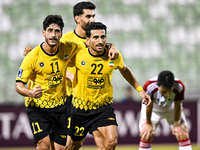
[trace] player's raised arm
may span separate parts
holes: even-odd
[[[143,89],[137,81],[132,72],[129,68],[130,67],[127,67],[124,63],[124,67],[122,69],[118,69],[120,70],[120,72],[125,79],[139,92],[139,94],[143,100],[143,104],[144,103],[148,106],[149,106],[151,102],[151,98],[150,97]]]

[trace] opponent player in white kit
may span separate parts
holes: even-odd
[[[170,71],[163,71],[159,74],[160,75],[155,77],[148,80],[145,84],[143,88],[146,92],[146,93],[150,95],[152,102],[148,107],[144,104],[142,104],[140,122],[139,120],[140,136],[141,138],[139,146],[139,150],[151,150],[151,145],[155,131],[160,120],[165,118],[167,121],[172,131],[172,134],[175,135],[175,136],[179,143],[179,150],[192,150],[191,142],[189,136],[186,119],[184,113],[183,114],[182,102],[184,99],[184,94],[185,88],[183,84],[179,79],[175,78],[174,77],[173,73]]]

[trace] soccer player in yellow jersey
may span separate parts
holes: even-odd
[[[94,11],[96,7],[93,3],[84,1],[78,3],[73,7],[73,11],[74,19],[76,23],[76,29],[65,34],[63,34],[61,39],[60,40],[61,42],[68,41],[78,42],[82,42],[86,43],[86,31],[85,31],[88,24],[95,21],[94,16],[95,18],[95,13]],[[67,83],[66,87],[67,93],[67,99],[68,121],[70,121],[70,115],[71,107],[70,109],[72,97],[72,83],[71,83],[74,77],[75,71],[75,67],[68,67],[67,70]],[[103,145],[103,140],[99,134],[95,129],[92,133],[94,137],[95,142],[97,146],[97,150],[101,150],[101,148]],[[114,59],[116,59],[118,56],[118,52],[113,50],[116,48],[112,47],[114,49],[110,49],[108,54],[109,58]],[[25,55],[32,49],[31,47],[27,47],[24,52],[24,56]],[[68,137],[67,140],[68,143],[66,144],[68,145],[70,141],[70,137]],[[70,123],[71,122],[67,123],[70,124]],[[82,146],[80,145],[79,145],[80,147]],[[69,129],[69,124],[68,127]]]
[[[73,6],[73,13],[74,19],[76,23],[76,29],[67,33],[62,36],[61,41],[67,41],[69,40],[78,42],[82,42],[86,43],[86,31],[85,31],[88,24],[95,21],[94,16],[95,18],[95,13],[94,11],[96,7],[93,3],[89,2],[83,2],[80,2]],[[72,97],[72,82],[74,78],[75,70],[76,70],[75,67],[68,67],[67,70],[67,82],[68,84],[66,88],[67,88],[67,92],[68,98],[67,102],[68,104],[68,119],[70,125],[70,119],[71,121],[70,115],[71,107],[70,109]],[[94,139],[97,146],[97,150],[101,150],[103,140],[96,130],[94,130],[93,133]],[[69,143],[70,138],[68,135],[67,146]],[[81,147],[81,145],[77,145],[77,147]],[[68,127],[70,127],[69,125]]]
[[[64,24],[61,16],[57,15],[48,15],[43,22],[43,28],[42,33],[45,39],[43,43],[34,48],[24,59],[20,67],[16,80],[15,88],[18,93],[25,97],[25,101],[26,111],[28,115],[30,123],[34,138],[34,142],[37,143],[38,149],[47,149],[64,150],[66,145],[67,127],[66,128],[67,121],[66,116],[67,118],[66,91],[65,84],[66,68],[70,59],[75,55],[77,51],[86,46],[82,43],[78,44],[71,42],[67,42],[65,43],[59,42],[62,35]],[[28,88],[24,85],[28,82]]]
[[[76,147],[77,143],[82,143],[88,132],[95,128],[100,135],[103,139],[103,147],[100,148],[103,150],[114,150],[117,144],[118,135],[116,118],[114,112],[112,105],[113,101],[113,87],[111,83],[112,75],[114,70],[117,69],[121,72],[122,76],[138,91],[141,97],[148,106],[152,102],[149,96],[143,89],[139,84],[133,75],[131,71],[124,63],[121,55],[119,52],[119,57],[115,60],[110,60],[108,57],[108,52],[105,48],[106,38],[106,26],[99,22],[95,22],[89,24],[86,29],[86,38],[89,48],[85,48],[77,53],[72,60],[73,61],[69,64],[76,67],[76,72],[75,77],[73,83],[74,87],[72,103],[73,107],[72,106],[71,129],[72,146],[75,146],[74,149],[79,149],[79,147]]]

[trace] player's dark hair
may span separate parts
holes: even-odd
[[[49,25],[53,24],[57,24],[60,28],[62,32],[63,31],[64,23],[61,15],[48,15],[43,22],[43,28],[45,31],[48,26],[49,28]]]
[[[88,25],[86,29],[86,37],[90,38],[91,34],[91,30],[105,30],[105,33],[107,33],[106,29],[107,29],[106,25],[102,24],[104,23],[98,22],[94,22],[89,24]]]
[[[87,9],[94,10],[96,9],[96,6],[92,3],[88,1],[89,2],[80,2],[76,4],[73,8],[73,14],[75,19],[75,16],[78,16],[83,14],[83,12],[84,14],[83,9]]]
[[[166,70],[161,72],[160,72],[158,76],[157,82],[158,86],[162,86],[161,85],[166,88],[169,89],[171,89],[173,86],[175,82],[174,79],[174,74],[170,71]]]

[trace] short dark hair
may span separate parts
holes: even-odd
[[[80,2],[76,4],[73,8],[73,13],[74,17],[77,16],[84,14],[83,13],[83,9],[87,9],[94,10],[96,9],[96,6],[92,3],[88,1],[89,2]]]
[[[86,29],[86,37],[90,38],[91,34],[91,30],[102,30],[100,29],[105,30],[105,33],[107,33],[106,29],[107,29],[106,25],[102,24],[104,23],[98,22],[94,22],[89,24],[88,25]]]
[[[62,32],[63,31],[64,23],[61,15],[48,15],[43,22],[43,28],[45,31],[48,26],[49,28],[49,25],[54,24],[58,24],[56,25],[60,26]]]
[[[166,88],[169,89],[171,89],[173,86],[175,82],[174,78],[174,74],[170,71],[166,70],[161,72],[160,72],[158,76],[157,82],[158,86],[162,86],[161,85]]]

